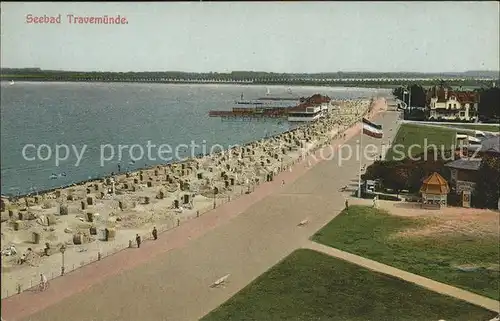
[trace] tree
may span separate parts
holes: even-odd
[[[382,161],[376,160],[372,165],[368,166],[368,167],[365,172],[361,177],[362,180],[374,180],[379,179],[383,180],[386,176],[386,175],[388,171],[386,170],[392,166],[387,165],[391,163],[396,161]]]
[[[365,174],[360,177],[364,180],[373,180],[377,179],[381,181],[384,188],[392,189],[398,194],[402,190],[407,188],[408,175],[408,171],[406,166],[402,166],[402,162],[396,161],[377,161],[368,167]]]
[[[405,87],[400,87],[402,86],[395,88],[392,90],[392,94],[400,100],[404,101],[403,96],[404,91],[406,90]]]
[[[403,116],[405,120],[409,120],[424,121],[428,119],[429,117],[429,112],[427,109],[421,108],[414,108],[410,109],[406,109],[404,112]]]
[[[482,121],[490,119],[500,119],[500,88],[496,87],[493,87],[488,89],[479,91],[480,95],[478,110],[479,117]]]
[[[439,88],[442,89],[448,89],[450,92],[452,89],[452,87],[450,86],[448,82],[442,79],[440,79],[438,85]]]
[[[449,180],[450,174],[448,168],[444,166],[445,164],[443,157],[449,158],[449,151],[443,155],[438,154],[436,159],[432,158],[424,159],[423,155],[416,160],[406,159],[399,161],[377,161],[368,167],[365,173],[362,177],[363,180],[380,180],[384,188],[393,189],[397,194],[402,190],[407,190],[412,193],[418,193],[424,179],[434,172],[437,172],[445,178]]]
[[[426,92],[422,86],[414,84],[414,85],[410,86],[411,98],[411,106],[420,107],[425,107],[426,105]]]
[[[391,175],[387,175],[387,176],[384,181],[384,185],[388,188],[393,190],[398,196],[401,191],[405,189],[408,189],[407,183],[408,183],[409,176],[408,169],[406,166],[398,166],[392,171]]]
[[[421,107],[425,107],[427,98],[426,92],[422,86],[417,84],[413,84],[408,87],[399,87],[395,88],[392,92],[394,96],[403,101],[404,101],[407,106],[411,103],[411,107],[412,106]],[[409,93],[404,94],[405,90]],[[411,94],[411,102],[410,101],[410,92]]]
[[[495,155],[483,155],[480,168],[479,168],[477,180],[472,199],[474,207],[497,209],[498,205],[498,200],[500,196],[500,157]]]

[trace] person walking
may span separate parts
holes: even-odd
[[[154,227],[152,231],[152,235],[155,241],[156,239],[157,241],[158,236],[156,227]]]
[[[345,209],[348,210],[349,206],[348,200],[346,198],[345,203]]]
[[[45,291],[48,287],[48,283],[47,279],[45,275],[41,273],[40,276],[41,279],[40,288],[41,291]]]
[[[140,248],[141,242],[141,238],[139,234],[136,234],[136,239],[137,247]]]

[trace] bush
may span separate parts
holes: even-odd
[[[449,179],[450,175],[448,168],[444,166],[445,162],[440,156],[447,156],[448,152],[443,155],[438,154],[438,160],[434,160],[433,158],[425,160],[421,159],[417,160],[405,159],[401,161],[376,161],[366,169],[366,173],[362,175],[362,180],[379,180],[384,188],[390,189],[394,190],[396,194],[403,190],[407,190],[412,193],[418,193],[424,178],[436,171],[446,179]]]
[[[483,155],[480,169],[477,174],[478,176],[476,186],[471,199],[473,207],[497,209],[498,207],[498,200],[500,196],[500,157],[492,155]]]

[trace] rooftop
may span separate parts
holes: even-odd
[[[471,170],[475,171],[479,170],[481,163],[481,159],[475,158],[462,158],[450,162],[446,164],[445,165],[445,166],[456,169]]]
[[[440,195],[449,193],[449,187],[447,182],[441,175],[436,172],[434,172],[425,179],[424,180],[420,190],[421,193],[432,194],[440,194]]]
[[[303,97],[300,98],[300,102],[297,106],[291,107],[287,110],[290,112],[300,112],[305,111],[307,107],[317,107],[321,106],[322,103],[326,103],[330,102],[330,98],[327,96],[323,96],[319,94],[315,94],[310,97],[305,98]]]
[[[481,147],[480,152],[487,152],[500,153],[500,136],[496,136],[488,138],[487,138],[481,141]]]
[[[434,87],[430,91],[432,97],[437,98],[437,102],[445,102],[452,97],[455,97],[457,101],[463,104],[466,103],[474,103],[478,102],[478,96],[476,92],[472,91],[454,91],[443,88]],[[447,99],[445,99],[447,93]]]

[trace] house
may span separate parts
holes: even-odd
[[[478,118],[478,108],[479,96],[476,92],[470,91],[453,91],[446,88],[433,87],[428,93],[428,100],[429,120],[451,120],[472,121],[476,121]]]
[[[468,191],[473,192],[475,187],[477,174],[481,164],[481,159],[477,158],[460,158],[450,162],[444,165],[449,168],[451,175],[450,179],[451,191],[457,194],[457,195],[461,195],[463,191]]]
[[[464,191],[472,193],[474,190],[477,180],[477,173],[481,165],[481,158],[472,158],[469,157],[465,158],[459,158],[444,165],[450,169],[451,177],[450,182],[452,192],[456,193],[457,195],[461,195]],[[481,141],[480,149],[479,152],[483,154],[496,155],[500,158],[500,136],[495,136],[493,137],[487,138]],[[471,149],[471,145],[467,148]]]

